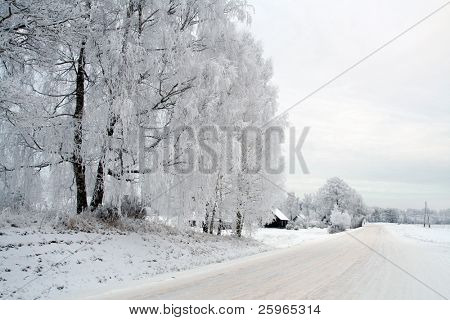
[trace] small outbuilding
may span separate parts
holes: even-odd
[[[286,228],[287,224],[288,224],[289,220],[278,208],[275,208],[271,210],[274,218],[272,222],[266,224],[265,227],[268,228],[278,228],[282,229]]]

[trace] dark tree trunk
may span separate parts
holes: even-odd
[[[103,146],[101,153],[102,152],[100,160],[98,165],[96,178],[95,185],[91,202],[91,210],[95,210],[103,203],[104,191],[104,179],[105,175],[104,168],[104,161],[106,154],[107,146]],[[111,113],[110,115],[109,124],[107,130],[107,140],[110,140],[114,134],[116,124],[118,119],[115,115]]]
[[[79,214],[83,212],[87,207],[87,197],[85,179],[85,169],[84,165],[73,162],[73,168],[74,172],[77,191],[76,200],[77,198],[77,214]]]
[[[77,194],[76,198],[77,200],[77,212],[78,214],[87,208],[87,196],[86,189],[85,168],[82,156],[82,148],[83,132],[82,123],[84,111],[85,97],[85,91],[84,87],[85,77],[85,41],[82,45],[77,63],[76,80],[76,103],[74,115],[74,146],[72,162],[76,185]]]
[[[208,233],[208,229],[209,215],[209,203],[206,204],[205,217],[205,221],[204,221],[202,226],[203,230],[204,233]]]
[[[215,204],[213,207],[212,212],[210,225],[209,230],[210,234],[213,234],[214,228],[214,224],[215,214],[217,209],[217,205]]]
[[[239,238],[240,237],[242,236],[243,218],[242,214],[241,214],[240,210],[238,210],[236,216],[236,234]]]
[[[104,175],[103,158],[100,160],[98,165],[96,178],[93,195],[90,206],[91,206],[91,210],[95,210],[96,209],[101,205],[103,201],[104,191]]]
[[[218,229],[217,235],[221,235],[221,233],[224,228],[222,219],[219,218]]]

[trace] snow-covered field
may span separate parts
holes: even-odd
[[[314,228],[306,229],[294,230],[276,229],[272,229],[269,228],[265,229],[259,229],[253,234],[253,238],[269,246],[276,248],[284,248],[293,246],[301,243],[305,241],[313,240],[328,237],[330,236],[327,231],[327,229]]]
[[[450,225],[432,225],[430,229],[428,226],[424,229],[423,225],[411,225],[403,224],[399,225],[395,224],[385,224],[391,231],[395,233],[404,237],[426,243],[442,245],[450,247]]]
[[[40,221],[36,220],[35,225],[21,226],[16,223],[2,224],[0,235],[0,299],[33,299],[68,298],[82,294],[117,286],[130,285],[158,274],[183,270],[254,254],[268,250],[268,247],[254,240],[212,236],[187,231],[181,232],[163,225],[155,225],[140,232],[102,229],[91,232],[82,232],[65,228],[51,227],[40,228]]]

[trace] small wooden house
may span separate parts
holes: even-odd
[[[271,210],[274,218],[272,222],[266,224],[265,227],[268,228],[278,228],[282,229],[286,228],[287,224],[288,224],[289,220],[279,209],[275,208]]]

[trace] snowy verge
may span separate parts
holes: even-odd
[[[429,227],[424,228],[423,225],[415,225],[403,224],[399,225],[395,224],[384,224],[388,229],[398,235],[411,239],[419,241],[426,243],[430,243],[442,245],[450,247],[450,225],[432,225],[430,229]]]
[[[266,228],[257,230],[252,236],[254,239],[274,248],[285,248],[300,244],[301,242],[331,237],[328,233],[327,229],[314,228],[297,230],[275,229]]]
[[[83,292],[94,292],[102,289],[148,279],[158,274],[185,270],[203,265],[220,262],[267,251],[270,247],[251,239],[239,239],[229,236],[215,236],[187,231],[181,231],[153,222],[131,222],[116,228],[102,226],[92,220],[82,218],[68,220],[64,223],[45,224],[39,219],[32,220],[22,219],[28,223],[23,224],[17,219],[12,220],[11,214],[0,216],[0,299],[36,299],[69,298]]]

